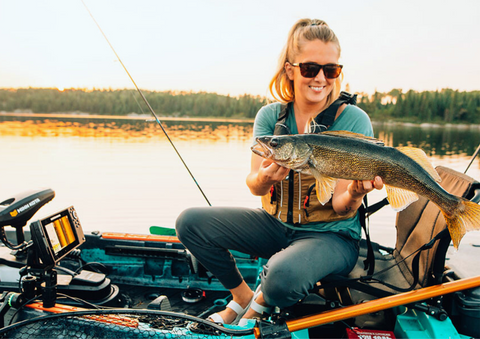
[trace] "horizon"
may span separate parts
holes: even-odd
[[[137,88],[95,88],[97,87],[90,88],[68,87],[70,88],[47,87],[0,87],[0,90],[9,90],[30,89],[34,90],[39,89],[45,89],[56,90],[60,92],[64,92],[70,90],[77,90],[86,92],[101,91],[119,91],[128,90],[137,92]],[[140,89],[142,92],[145,91],[163,93],[171,93],[173,96],[181,94],[210,94],[222,96],[229,96],[235,98],[239,98],[245,96],[250,96],[256,98],[271,100],[273,99],[270,97],[246,93],[235,95],[204,91],[204,90],[197,91],[189,90],[158,90]],[[404,90],[397,88],[392,88],[391,90],[383,92],[376,92],[376,93],[388,95],[391,91],[400,90],[402,94],[406,94],[407,92],[412,91],[419,93],[426,92],[437,92],[448,91],[448,90],[468,93],[480,91],[476,89],[472,90],[466,90],[466,91],[450,88],[444,88],[433,90],[429,90],[417,91],[412,89]],[[352,94],[357,94],[360,98],[367,94],[369,98],[376,94],[375,92],[371,93],[361,92],[352,92]]]
[[[448,89],[469,92],[479,90],[480,66],[480,44],[472,44],[471,35],[480,30],[480,22],[476,16],[480,11],[480,2],[475,0],[461,0],[455,3],[443,1],[405,1],[401,5],[375,0],[360,3],[349,0],[339,6],[330,2],[308,0],[300,1],[293,6],[287,1],[233,1],[226,3],[216,0],[170,2],[145,0],[140,1],[84,0],[140,89],[161,92],[204,92],[237,97],[247,95],[271,98],[268,87],[290,27],[300,18],[313,17],[325,20],[339,37],[342,49],[340,61],[344,66],[343,91],[348,86],[351,92],[372,94],[376,91],[386,94],[394,89],[413,90],[418,92]],[[32,0],[18,1],[0,0],[0,45],[5,52],[0,53],[0,88],[110,89],[115,90],[134,89],[133,85],[80,0],[74,1],[49,0],[42,2]]]

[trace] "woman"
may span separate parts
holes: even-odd
[[[177,220],[176,227],[180,240],[203,265],[214,274],[225,287],[231,291],[233,298],[225,310],[210,316],[210,320],[221,323],[237,323],[243,317],[247,319],[269,312],[272,306],[286,307],[294,304],[306,296],[315,283],[329,274],[348,274],[356,263],[361,229],[356,211],[366,193],[383,187],[382,179],[378,177],[373,181],[356,181],[340,180],[336,186],[331,201],[324,206],[310,198],[309,211],[301,204],[307,195],[315,198],[313,181],[311,177],[293,172],[257,155],[252,154],[251,171],[246,181],[253,195],[262,196],[263,209],[216,207],[194,208],[184,211]],[[320,20],[301,19],[295,24],[289,33],[287,43],[280,57],[278,69],[270,84],[270,90],[273,96],[288,105],[273,103],[262,108],[257,115],[254,127],[254,137],[274,134],[276,126],[281,125],[289,134],[309,133],[314,118],[333,103],[340,93],[342,67],[338,63],[341,51],[338,39],[326,23]],[[370,120],[364,112],[355,106],[342,104],[334,115],[335,120],[328,130],[345,130],[373,136]],[[269,259],[262,272],[261,287],[254,293],[244,281],[236,266],[233,258],[228,250],[234,250]],[[287,199],[296,203],[286,204]],[[288,187],[294,189],[286,193]]]

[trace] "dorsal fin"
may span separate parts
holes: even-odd
[[[441,178],[433,166],[425,153],[422,149],[418,148],[405,146],[406,147],[396,147],[396,149],[409,157],[419,164],[424,170],[431,175],[436,182],[441,182]]]
[[[384,142],[378,139],[361,134],[348,131],[327,131],[320,133],[321,134],[345,138],[357,139],[372,143],[380,146],[384,146]]]

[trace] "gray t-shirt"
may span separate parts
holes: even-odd
[[[373,137],[373,129],[368,115],[362,110],[356,106],[348,105],[328,130],[335,131],[344,130],[362,134],[368,136]],[[333,232],[343,231],[348,233],[353,239],[361,239],[361,229],[358,214],[354,217],[349,219],[333,222],[324,222],[310,223],[299,226],[287,223],[283,223],[287,228],[324,232],[326,231]],[[267,135],[273,135],[275,127],[281,108],[281,103],[272,103],[261,108],[257,114],[255,119],[253,135],[253,144],[255,144],[255,138]],[[289,114],[287,118],[286,123],[292,134],[298,134],[298,130],[294,114]]]

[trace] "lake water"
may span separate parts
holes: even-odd
[[[46,117],[0,114],[0,174],[0,201],[27,190],[48,187],[56,191],[56,197],[39,211],[35,218],[50,215],[67,206],[74,205],[86,232],[98,230],[138,233],[148,233],[151,225],[173,227],[177,215],[187,207],[208,205],[157,123],[149,118],[127,118],[123,119],[84,117]],[[251,195],[245,183],[245,176],[249,173],[253,124],[249,122],[163,121],[166,131],[213,206],[235,206],[260,207],[260,199]],[[445,127],[390,124],[374,124],[375,135],[389,146],[409,145],[423,148],[435,165],[445,165],[463,173],[480,141],[480,128],[476,126]],[[370,219],[370,227],[373,240],[392,247],[395,237],[395,213],[387,206]],[[477,157],[467,173],[480,180],[480,163]],[[372,192],[369,196],[370,205],[386,196],[384,190]],[[480,240],[480,232],[471,232],[473,237]]]

